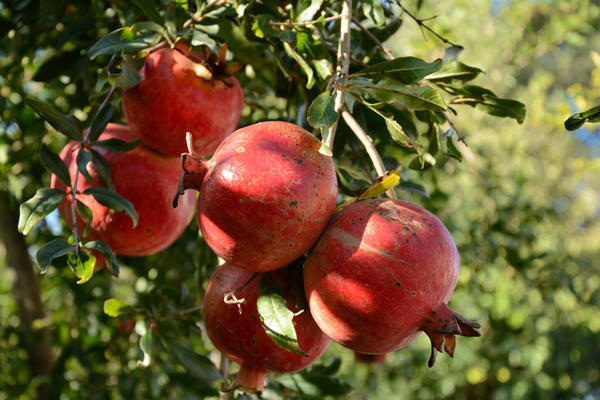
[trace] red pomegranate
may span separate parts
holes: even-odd
[[[171,204],[172,191],[177,187],[180,171],[180,163],[178,159],[162,155],[143,145],[139,146],[128,152],[112,152],[99,148],[94,148],[106,158],[112,169],[111,178],[116,192],[133,203],[139,217],[138,225],[133,229],[132,219],[123,212],[114,212],[99,203],[90,195],[81,194],[88,188],[101,186],[95,164],[89,163],[87,167],[89,174],[95,179],[88,181],[79,173],[77,185],[77,199],[90,208],[93,213],[93,219],[89,234],[89,240],[101,240],[107,243],[115,253],[130,256],[143,256],[153,254],[166,248],[178,238],[193,217],[195,196],[191,193],[186,194],[178,208],[173,208]],[[114,138],[132,142],[136,137],[127,126],[110,123],[100,136],[99,141]],[[71,140],[59,154],[69,168],[72,183],[77,172],[76,158],[79,151],[79,143]],[[71,196],[67,195],[59,207],[59,214],[72,228]],[[66,190],[64,185],[54,174],[51,179],[51,187]],[[80,234],[84,232],[85,220],[78,215],[78,230]],[[101,256],[99,262],[103,263],[105,259]]]
[[[459,256],[455,245],[447,229],[433,214],[418,206],[407,202],[381,199],[372,199],[351,204],[335,214],[322,236],[308,256],[304,272],[305,290],[311,312],[319,327],[334,340],[349,348],[362,353],[383,354],[406,346],[424,330],[432,341],[432,355],[428,365],[433,365],[437,351],[454,355],[455,335],[480,336],[479,324],[470,321],[452,311],[446,304],[456,286],[459,270]]]
[[[257,272],[263,272],[283,267],[304,254],[318,238],[334,211],[337,193],[337,185],[335,169],[331,158],[318,152],[321,144],[317,138],[298,126],[285,122],[271,121],[256,124],[237,130],[224,141],[210,160],[202,160],[189,153],[183,156],[183,167],[185,171],[180,191],[187,187],[199,190],[198,209],[198,221],[203,237],[215,253],[232,264]]]
[[[199,156],[210,156],[225,137],[235,130],[239,122],[243,104],[243,92],[237,80],[227,74],[224,53],[219,62],[211,62],[200,53],[190,51],[188,46],[183,44],[174,49],[162,48],[151,53],[140,72],[142,79],[136,86],[122,91],[122,109],[130,127],[146,145],[166,155],[179,156],[186,151],[185,135],[188,131],[193,134],[195,150]]]
[[[264,377],[267,372],[285,373],[301,370],[317,359],[326,349],[330,341],[328,337],[320,331],[308,311],[297,314],[293,320],[299,346],[307,355],[292,353],[276,345],[267,335],[259,317],[256,304],[259,294],[259,286],[263,274],[258,274],[227,263],[217,269],[210,279],[205,296],[203,309],[206,331],[211,341],[224,355],[241,365],[233,386],[251,392],[262,391],[264,384]],[[294,305],[298,303],[290,287],[289,268],[268,273],[275,283],[281,287],[289,309],[295,312]],[[224,303],[224,296],[234,292],[237,298],[244,299],[245,303],[241,305],[241,315],[237,305]]]

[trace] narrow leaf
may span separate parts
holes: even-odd
[[[88,258],[86,260],[82,260],[83,254],[80,254],[78,261],[78,268],[76,268],[76,274],[80,279],[75,283],[80,284],[85,283],[90,280],[93,275],[96,262],[96,257],[91,253],[84,256]]]
[[[96,240],[98,241],[93,241],[85,243],[84,247],[91,250],[95,250],[104,254],[109,263],[112,274],[118,276],[120,272],[118,263],[114,253],[110,247],[104,241]]]
[[[85,190],[84,194],[92,195],[96,201],[112,210],[125,212],[133,221],[134,229],[137,225],[139,217],[132,203],[114,191],[103,188],[93,187]]]
[[[156,32],[148,31],[141,32],[134,24],[133,26],[121,28],[109,33],[101,38],[88,49],[88,58],[93,59],[101,55],[110,55],[115,54],[121,51],[128,52],[135,52],[150,46],[154,43],[157,37]]]
[[[317,96],[310,106],[307,113],[307,120],[312,127],[316,128],[328,128],[336,122],[338,118],[338,114],[335,110],[335,97],[328,92],[324,92]]]
[[[97,151],[93,149],[89,149],[92,155],[92,160],[98,172],[99,177],[105,188],[112,189],[115,187],[114,186],[111,180],[111,172],[112,168],[106,159]]]
[[[428,75],[440,70],[442,63],[441,59],[437,59],[430,63],[420,59],[412,57],[401,57],[376,64],[349,75],[352,77],[356,77],[360,76],[368,78],[375,78],[379,79],[386,78],[405,84],[411,84],[419,81]]]
[[[96,141],[101,134],[105,129],[115,109],[112,104],[107,104],[99,110],[95,117],[87,134],[86,139],[87,142],[91,142]]]
[[[26,236],[36,224],[57,207],[65,196],[65,192],[59,189],[43,188],[38,190],[34,196],[20,206],[20,212],[18,226],[18,230]]]
[[[491,115],[499,117],[509,117],[515,119],[520,124],[523,122],[526,114],[526,109],[524,104],[516,100],[499,98],[491,95],[484,94],[481,98],[462,98],[453,100],[454,103],[459,104],[466,104],[481,109]]]
[[[294,313],[287,308],[286,301],[283,297],[281,289],[266,273],[261,280],[260,285],[260,295],[257,300],[257,307],[260,319],[267,334],[278,346],[288,351],[299,354],[307,355],[299,346],[293,321]]]
[[[427,86],[405,86],[389,80],[384,80],[376,84],[361,82],[357,82],[355,79],[347,83],[348,90],[358,95],[362,102],[368,106],[374,107],[378,104],[370,104],[364,100],[364,95],[369,95],[380,102],[392,104],[398,104],[410,109],[417,110],[446,111],[446,106],[443,100],[437,91],[431,87]]]
[[[380,0],[370,0],[364,1],[362,3],[365,10],[365,13],[373,23],[377,26],[384,26],[386,21],[385,15],[382,3]]]
[[[94,179],[93,178],[88,171],[88,163],[92,160],[92,156],[90,152],[84,149],[80,149],[77,155],[76,162],[78,170],[84,176],[86,180],[90,181]]]
[[[479,74],[484,72],[481,69],[469,66],[459,61],[455,61],[443,65],[440,71],[427,76],[426,79],[433,82],[441,82],[445,83],[460,82],[466,82],[475,79]]]
[[[600,106],[595,106],[583,112],[572,114],[564,123],[565,129],[570,131],[575,130],[579,128],[586,122],[595,123],[600,122]]]
[[[43,161],[50,171],[56,175],[59,180],[63,182],[66,186],[71,187],[71,180],[68,168],[67,166],[59,156],[59,155],[49,150],[49,148],[45,144],[41,144],[41,157]]]
[[[140,82],[142,78],[138,71],[138,69],[135,65],[132,58],[128,55],[124,55],[124,59],[121,65],[121,73],[115,76],[113,75],[109,75],[108,80],[111,85],[124,89],[131,88],[135,86]]]
[[[127,303],[119,299],[112,298],[105,301],[103,309],[105,314],[109,315],[111,317],[118,317],[124,315],[130,314],[135,312],[133,307]]]
[[[108,150],[112,152],[127,152],[137,147],[141,143],[141,139],[137,139],[130,142],[127,142],[120,139],[115,138],[112,138],[104,140],[90,143],[92,146],[96,146]]]
[[[90,208],[85,205],[85,204],[78,200],[76,200],[76,209],[78,214],[84,219],[86,223],[85,230],[82,236],[85,237],[89,234],[90,229],[93,219],[93,214]]]
[[[135,0],[131,1],[142,11],[142,13],[152,21],[158,24],[162,24],[163,20],[158,11],[158,6],[154,0]]]
[[[50,104],[36,99],[28,95],[25,99],[25,103],[49,123],[53,128],[69,137],[70,138],[77,141],[81,141],[82,139],[81,131],[76,123],[63,114],[55,110]]]
[[[199,354],[187,347],[175,342],[168,343],[164,343],[167,351],[175,357],[179,362],[182,365],[194,376],[208,382],[213,382],[222,379],[222,377],[215,365],[205,356]]]
[[[313,0],[305,2],[301,2],[298,4],[308,4],[308,7],[307,7],[301,11],[296,20],[296,22],[305,22],[313,20],[313,19],[316,14],[320,9],[323,3],[323,0]]]
[[[75,251],[75,247],[67,241],[60,238],[58,238],[44,244],[38,251],[36,255],[37,261],[41,268],[43,273],[51,265],[53,260],[58,257],[66,255]]]
[[[314,77],[314,73],[312,69],[305,59],[298,53],[292,48],[288,42],[283,42],[283,46],[286,53],[298,63],[303,71],[307,77],[307,81],[306,88],[310,90],[316,81]]]

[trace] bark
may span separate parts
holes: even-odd
[[[16,204],[8,192],[0,189],[0,239],[5,247],[7,264],[14,272],[13,292],[18,308],[18,312],[24,333],[23,342],[27,351],[31,377],[42,376],[50,377],[54,360],[48,329],[33,331],[32,324],[35,319],[44,317],[41,301],[38,277],[31,262],[24,236],[17,229],[19,216]],[[38,399],[49,399],[49,384],[43,384],[38,387],[37,394]]]

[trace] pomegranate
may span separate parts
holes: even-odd
[[[268,371],[280,373],[294,372],[305,368],[319,357],[326,349],[330,340],[317,326],[308,311],[296,314],[293,320],[299,346],[307,355],[293,353],[278,346],[267,336],[258,313],[256,304],[259,296],[259,287],[263,274],[253,272],[225,263],[216,270],[210,280],[206,291],[203,308],[206,331],[211,341],[224,355],[241,365],[233,386],[249,392],[263,391],[264,377]],[[297,301],[290,286],[289,267],[268,273],[275,283],[281,287],[289,309],[295,312],[293,306]],[[224,297],[233,292],[236,297],[246,301],[241,306],[241,315],[236,304],[225,304]]]
[[[190,51],[189,46],[181,44],[174,49],[162,48],[149,54],[140,72],[142,79],[136,86],[122,91],[122,109],[130,127],[141,139],[144,144],[166,155],[177,156],[186,151],[185,135],[189,130],[193,135],[196,152],[201,156],[210,156],[225,137],[235,130],[239,122],[243,104],[243,92],[236,79],[230,76],[223,52],[221,59],[215,60],[198,52]]]
[[[349,205],[334,215],[319,241],[308,255],[304,272],[305,291],[311,312],[319,327],[334,340],[349,348],[362,353],[383,354],[404,347],[424,331],[432,341],[432,354],[428,365],[433,366],[437,352],[446,352],[453,357],[455,346],[455,335],[480,336],[479,324],[470,321],[454,312],[446,304],[457,283],[459,268],[459,254],[447,229],[433,214],[418,206],[407,202],[381,199],[371,199]]]
[[[259,123],[237,130],[222,143],[210,160],[202,160],[191,154],[182,155],[184,174],[179,192],[187,188],[199,190],[198,209],[198,221],[203,237],[215,253],[232,264],[257,272],[263,272],[283,267],[304,254],[318,238],[334,211],[337,193],[337,182],[332,158],[319,153],[320,141],[304,129],[286,122],[272,121]]]
[[[193,193],[186,194],[178,208],[172,208],[170,200],[173,191],[176,187],[180,173],[180,165],[178,159],[164,156],[143,145],[140,145],[128,152],[112,152],[99,148],[94,149],[106,158],[112,169],[111,178],[116,192],[133,203],[139,217],[138,225],[134,228],[131,219],[124,212],[114,212],[99,203],[90,195],[81,194],[88,188],[101,186],[95,164],[89,163],[87,167],[89,174],[95,179],[88,181],[79,173],[77,187],[77,199],[91,209],[93,217],[89,233],[89,240],[101,240],[107,243],[116,254],[132,256],[143,256],[155,253],[166,248],[179,237],[193,216],[195,198]],[[99,140],[114,138],[132,142],[136,137],[127,126],[110,123],[100,136]],[[70,141],[59,154],[69,168],[72,183],[77,172],[76,158],[79,151],[79,142]],[[59,214],[72,228],[71,195],[67,195],[59,206]],[[51,179],[51,187],[66,190],[64,185],[54,174]],[[85,221],[79,214],[77,219],[79,234],[84,233]],[[104,264],[104,257],[100,257],[96,265],[100,266]],[[101,253],[95,252],[96,257]]]

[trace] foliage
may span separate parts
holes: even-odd
[[[439,19],[424,22],[442,35],[456,38],[466,49],[458,60],[456,44],[447,49],[428,32],[424,42],[418,24],[394,2],[354,1],[353,16],[397,56],[391,59],[355,24],[351,30],[352,57],[348,76],[335,76],[341,1],[300,1],[281,6],[271,2],[202,2],[163,0],[125,2],[21,0],[0,3],[0,84],[2,108],[0,143],[0,189],[11,193],[11,208],[23,207],[21,227],[44,275],[40,277],[46,317],[35,321],[35,329],[50,328],[56,359],[50,382],[51,394],[71,398],[198,398],[218,396],[219,358],[204,334],[199,304],[217,259],[200,238],[194,223],[170,249],[146,258],[116,257],[112,269],[118,279],[105,272],[91,275],[91,260],[71,256],[95,248],[114,258],[108,246],[76,237],[50,213],[65,193],[47,191],[51,171],[71,186],[57,153],[69,139],[78,140],[101,170],[104,163],[91,149],[107,121],[122,121],[118,89],[135,85],[147,49],[164,41],[169,45],[179,37],[214,51],[227,42],[228,58],[245,64],[236,76],[245,92],[242,126],[267,119],[288,120],[324,136],[340,117],[332,94],[342,92],[345,105],[374,142],[388,171],[405,166],[387,176],[401,181],[394,189],[397,196],[425,205],[445,222],[460,248],[462,267],[460,281],[450,306],[483,324],[483,339],[459,341],[455,359],[440,358],[432,371],[425,367],[429,349],[424,337],[393,355],[380,367],[355,366],[351,353],[334,344],[319,363],[300,373],[270,377],[263,398],[315,398],[342,396],[352,398],[531,398],[600,397],[598,280],[598,198],[600,165],[579,142],[561,132],[562,123],[572,111],[564,93],[594,99],[573,77],[587,75],[592,66],[566,63],[600,42],[594,23],[600,10],[592,1],[505,2],[401,2],[420,16],[439,15]],[[6,279],[0,279],[0,364],[5,372],[0,378],[0,396],[29,398],[43,380],[30,380],[17,311]],[[340,120],[332,149],[344,202],[364,192],[378,194],[390,189],[389,179],[367,189],[379,176],[352,130]],[[104,167],[104,189],[95,194],[116,210],[126,210],[135,224],[136,212],[110,189],[110,172]],[[0,257],[0,277],[9,276]],[[130,144],[106,143],[126,151]],[[525,120],[524,106],[511,98],[526,102],[529,110]]]

